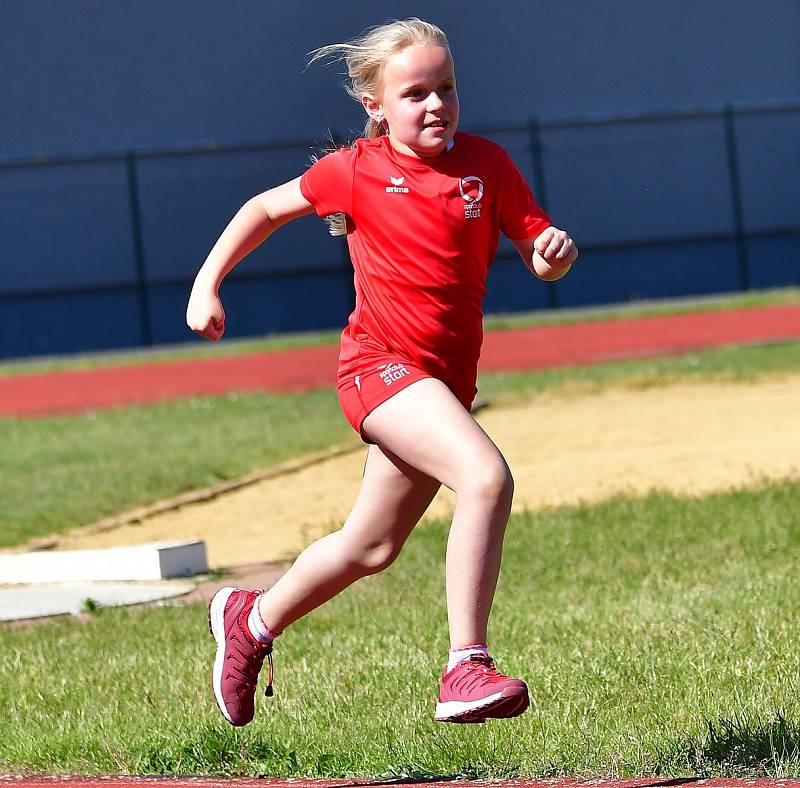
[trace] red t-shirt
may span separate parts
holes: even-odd
[[[324,156],[304,172],[299,188],[320,217],[340,212],[347,216],[349,252],[355,271],[356,306],[342,335],[339,380],[358,370],[360,361],[379,353],[393,352],[403,356],[453,387],[474,386],[482,339],[482,306],[488,270],[496,252],[501,230],[510,240],[537,237],[551,222],[535,201],[526,182],[504,149],[488,140],[458,131],[450,150],[432,159],[420,159],[397,152],[386,137],[357,140],[354,146]]]

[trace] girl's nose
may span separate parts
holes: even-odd
[[[440,109],[444,106],[444,103],[438,93],[439,92],[431,92],[428,98],[426,109],[431,112],[436,111]]]

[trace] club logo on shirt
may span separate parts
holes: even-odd
[[[401,193],[406,194],[410,192],[409,188],[403,185],[405,178],[402,176],[397,178],[389,176],[389,179],[392,185],[384,187],[387,193]]]
[[[380,376],[386,386],[390,386],[394,382],[401,379],[402,377],[410,375],[410,373],[406,368],[403,363],[393,363],[391,364],[379,366],[378,370],[384,370],[380,372]]]
[[[464,213],[465,219],[476,218],[481,216],[481,209],[480,202],[484,193],[484,184],[480,178],[476,176],[467,176],[460,179],[459,187],[461,195],[465,202],[464,207]]]

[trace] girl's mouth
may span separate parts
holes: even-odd
[[[425,128],[434,128],[445,129],[449,126],[449,122],[441,119],[436,120],[429,123],[425,124]]]

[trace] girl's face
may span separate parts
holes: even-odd
[[[390,143],[400,152],[422,158],[436,156],[444,152],[454,136],[459,118],[459,101],[457,95],[453,61],[447,49],[437,45],[413,45],[391,56],[385,64],[382,77],[382,96],[378,99],[364,96],[363,105],[373,119],[386,121]]]

